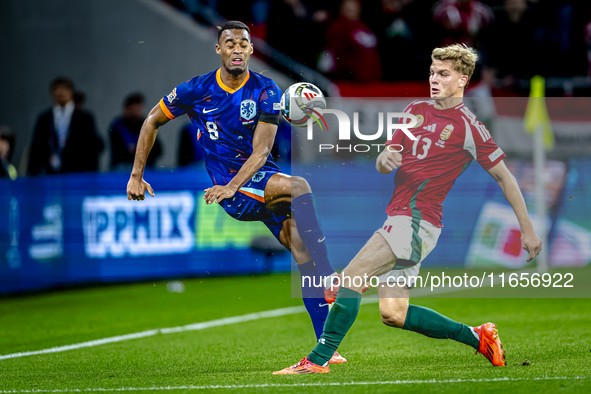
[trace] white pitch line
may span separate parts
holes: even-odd
[[[306,310],[304,306],[295,306],[237,316],[219,319],[176,327],[149,330],[140,332],[106,338],[75,344],[34,351],[23,352],[4,355],[0,355],[0,360],[15,358],[34,355],[62,352],[77,349],[102,345],[158,335],[159,334],[168,334],[186,331],[193,331],[240,323],[267,318],[283,316],[305,312]]]
[[[326,382],[283,384],[255,384],[233,385],[207,385],[197,386],[193,385],[175,386],[151,387],[133,387],[111,388],[60,389],[50,390],[35,389],[31,390],[8,390],[0,391],[0,394],[41,393],[57,393],[80,392],[108,392],[131,391],[144,391],[181,390],[222,389],[266,388],[310,387],[327,386],[358,386],[381,385],[402,385],[425,384],[443,384],[466,383],[504,382],[527,381],[575,380],[586,380],[590,377],[575,376],[577,377],[548,377],[526,378],[510,378],[472,379],[424,380],[407,380],[385,381],[357,382]]]
[[[107,344],[148,337],[160,334],[168,334],[186,331],[194,331],[246,322],[266,318],[276,317],[306,312],[305,306],[295,306],[266,311],[225,318],[175,327],[149,330],[140,332],[105,338],[96,340],[35,351],[22,352],[4,355],[0,355],[0,360],[9,359],[42,354],[56,353],[88,347],[92,347]],[[431,291],[427,288],[418,288],[413,291],[413,298],[429,295],[439,294],[471,289],[463,287],[449,287],[447,288],[437,288],[435,291]],[[369,297],[362,300],[362,304],[370,304],[379,302],[379,298]]]
[[[27,356],[40,354],[55,353],[87,347],[99,346],[100,345],[118,342],[134,339],[152,336],[158,334],[159,330],[155,329],[156,330],[150,330],[129,334],[106,338],[75,344],[56,347],[35,351],[23,352],[4,355],[0,355],[0,360]]]

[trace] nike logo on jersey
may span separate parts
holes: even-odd
[[[435,132],[436,128],[437,125],[435,124],[431,124],[431,125],[423,127],[423,129],[424,129],[431,132]]]
[[[319,304],[319,307],[328,306],[330,305],[327,303],[324,304]]]
[[[323,239],[318,239],[318,243],[320,243],[324,241],[325,239],[325,237],[321,238]]]
[[[217,110],[218,108],[213,109],[209,110],[206,110],[204,107],[203,109],[203,113],[206,114],[213,111]]]

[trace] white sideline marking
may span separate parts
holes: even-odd
[[[175,327],[149,330],[140,332],[106,338],[75,344],[56,347],[35,351],[22,352],[4,355],[0,355],[0,360],[43,354],[63,352],[87,347],[91,347],[141,338],[153,336],[160,334],[168,334],[186,331],[193,331],[234,324],[266,318],[282,316],[306,312],[305,306],[295,306],[266,311],[225,318]],[[413,293],[413,298],[430,295],[466,290],[470,288],[458,288],[450,287],[448,288],[438,288],[437,291],[431,291],[427,288],[416,288]],[[379,298],[375,297],[362,298],[362,304],[370,304],[379,302]]]
[[[192,389],[231,389],[254,388],[277,388],[300,387],[329,386],[358,386],[381,385],[400,385],[423,384],[442,384],[465,383],[498,382],[529,381],[570,380],[585,380],[590,378],[576,376],[578,377],[549,377],[527,378],[503,378],[481,379],[461,379],[439,380],[407,380],[385,381],[361,382],[324,382],[293,384],[256,384],[234,385],[210,385],[196,386],[192,385],[178,386],[150,387],[133,387],[111,388],[62,389],[48,390],[37,389],[29,390],[8,390],[0,391],[3,394],[36,393],[89,392],[100,391],[104,392],[117,391],[183,390]]]
[[[124,341],[153,336],[160,334],[168,334],[186,331],[191,331],[207,329],[209,328],[234,324],[265,318],[276,317],[300,313],[307,311],[304,306],[295,306],[237,316],[219,319],[175,327],[150,330],[129,334],[111,337],[75,344],[34,351],[23,352],[4,355],[0,355],[0,360],[15,358],[33,355],[62,352],[77,349]]]

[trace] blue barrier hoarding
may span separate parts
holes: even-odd
[[[253,238],[272,235],[263,224],[256,222],[239,222],[231,218],[217,205],[207,207],[202,198],[204,189],[212,185],[209,177],[203,168],[171,173],[152,173],[144,175],[156,190],[156,198],[149,197],[144,201],[128,201],[125,192],[129,174],[90,174],[66,175],[19,179],[14,182],[0,180],[0,292],[5,293],[79,282],[126,281],[151,278],[259,273],[271,270],[289,270],[290,258],[288,253],[280,253],[270,260],[264,253],[253,251],[250,246]]]

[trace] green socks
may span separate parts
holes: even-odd
[[[324,366],[328,363],[357,317],[361,300],[361,294],[346,288],[341,288],[336,300],[329,313],[325,323],[323,333],[314,349],[307,358],[313,363]],[[479,349],[479,339],[472,327],[452,320],[428,308],[413,305],[409,305],[404,326],[405,330],[413,331],[432,338],[445,339],[451,339]]]
[[[329,313],[325,323],[323,333],[314,349],[308,358],[312,363],[323,366],[327,364],[339,346],[348,331],[356,319],[360,306],[361,298],[361,294],[346,288],[340,288],[336,299]]]
[[[405,330],[413,331],[432,338],[445,339],[452,339],[470,346],[478,350],[479,346],[479,339],[477,335],[470,326],[454,321],[428,308],[413,305],[409,305],[404,326]]]

